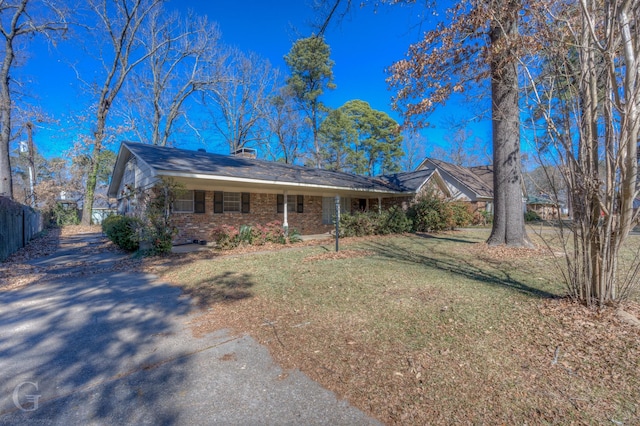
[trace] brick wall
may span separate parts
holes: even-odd
[[[205,191],[205,213],[173,213],[173,222],[179,230],[178,234],[173,241],[178,243],[189,242],[195,239],[212,241],[212,230],[221,225],[234,226],[264,224],[275,221],[282,222],[284,217],[282,213],[277,213],[277,194],[250,193],[250,213],[213,213],[213,191]],[[303,235],[319,234],[328,232],[334,229],[334,225],[328,225],[322,224],[322,197],[304,195],[304,213],[299,213],[292,211],[288,211],[288,219],[289,229],[294,229]],[[382,209],[388,209],[393,206],[401,206],[406,211],[414,201],[414,197],[408,196],[382,198]],[[351,213],[360,210],[360,199],[352,197],[350,207]],[[369,198],[368,203],[369,211],[378,211],[378,198]],[[473,209],[483,209],[485,202],[472,204]]]
[[[187,242],[195,239],[212,241],[212,230],[221,225],[234,226],[264,224],[275,221],[283,222],[284,217],[283,213],[277,213],[277,194],[250,193],[250,213],[213,213],[213,192],[207,191],[205,195],[205,213],[173,213],[173,222],[180,231],[173,241],[178,242]],[[334,226],[322,224],[322,197],[304,195],[304,212],[300,213],[289,211],[288,216],[289,229],[295,229],[303,235],[318,234],[328,232]]]

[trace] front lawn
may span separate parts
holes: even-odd
[[[489,231],[481,229],[427,236],[395,236],[341,240],[341,252],[335,253],[331,240],[322,245],[297,247],[277,251],[206,258],[154,269],[211,308],[193,326],[198,333],[226,327],[250,334],[269,347],[274,357],[285,368],[298,368],[361,409],[385,423],[422,424],[486,423],[491,424],[555,423],[640,424],[640,329],[619,320],[613,309],[602,312],[591,311],[563,300],[564,288],[551,256],[540,251],[522,250],[515,253],[488,249],[483,243]],[[636,303],[625,308],[638,315]]]

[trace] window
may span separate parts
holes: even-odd
[[[205,191],[194,191],[194,213],[205,213]]]
[[[214,213],[250,213],[250,193],[214,191]]]
[[[241,194],[234,192],[223,192],[223,212],[241,212]]]
[[[173,212],[186,212],[190,213],[194,211],[194,191],[190,190],[177,190],[175,195],[176,197],[173,204]]]
[[[304,195],[287,195],[287,211],[292,212],[303,213],[304,209],[303,205],[304,203]],[[277,213],[284,213],[284,194],[277,194]]]
[[[335,197],[322,197],[322,224],[334,224],[335,210]],[[340,209],[341,213],[345,213],[350,211],[350,206],[351,202],[350,198],[342,197],[340,199]]]

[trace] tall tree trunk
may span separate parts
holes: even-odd
[[[487,243],[491,245],[503,245],[518,247],[530,246],[524,226],[524,221],[521,166],[520,161],[520,123],[518,99],[518,77],[516,57],[510,45],[517,36],[517,20],[520,7],[519,1],[497,1],[498,18],[492,22],[490,33],[492,52],[491,60],[492,94],[493,165],[494,169],[494,218],[492,231]]]
[[[13,38],[7,38],[5,44],[5,55],[0,72],[0,124],[1,128],[0,133],[0,196],[4,196],[13,199],[13,188],[10,157],[11,121],[11,100],[9,83],[10,79],[9,72],[14,59]]]
[[[103,146],[108,108],[109,102],[101,102],[100,109],[98,113],[97,128],[94,134],[94,142],[88,170],[87,180],[85,189],[81,223],[83,225],[91,225],[93,204],[95,194],[95,190],[97,183],[97,178],[99,167],[100,156]]]

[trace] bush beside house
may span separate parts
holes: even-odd
[[[139,219],[129,216],[113,215],[106,218],[102,223],[102,229],[106,236],[116,245],[120,248],[126,251],[137,251],[140,245],[140,241],[139,232],[142,224]]]

